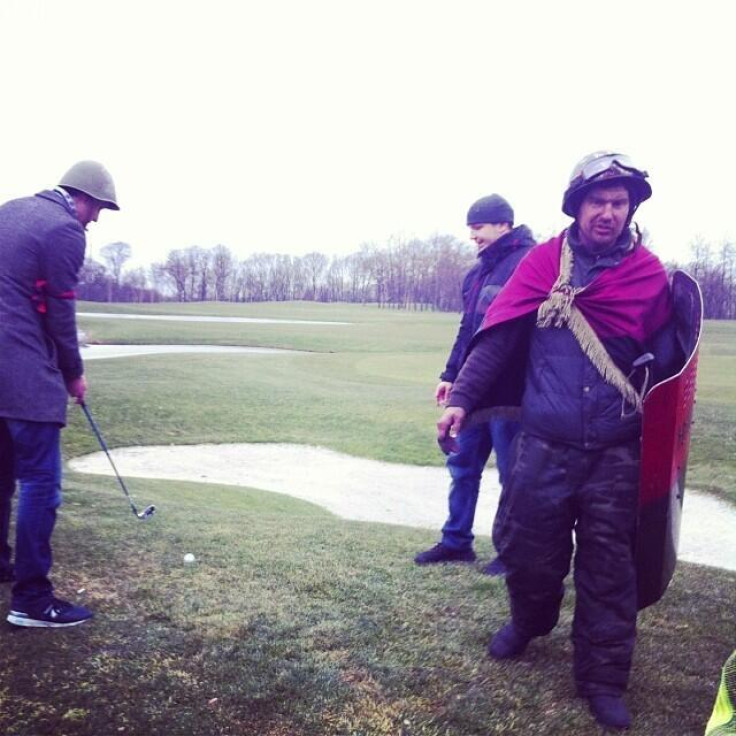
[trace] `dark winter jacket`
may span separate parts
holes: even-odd
[[[525,397],[522,407],[522,422],[525,430],[540,437],[575,445],[585,449],[602,447],[637,439],[641,432],[641,415],[625,402],[617,389],[605,381],[584,353],[572,333],[566,329],[535,329],[531,340]],[[662,373],[671,362],[675,348],[673,322],[669,323],[643,343],[626,334],[604,340],[606,350],[616,364],[638,389],[642,387],[644,369],[635,370],[632,363],[649,351],[658,358],[655,367]],[[618,264],[632,251],[628,240],[603,254],[596,256],[579,247],[571,236],[571,245],[575,256],[572,286],[586,286],[601,272]],[[663,339],[665,332],[671,339]]]
[[[594,449],[636,439],[640,434],[641,416],[623,400],[619,391],[604,380],[569,329],[535,326],[536,309],[532,314],[503,323],[479,335],[464,370],[453,387],[450,404],[471,410],[490,402],[503,403],[503,387],[497,386],[508,365],[514,365],[517,375],[527,353],[528,359],[523,385],[522,426],[526,433],[587,449]],[[644,372],[633,368],[634,361],[648,351],[655,355],[653,380],[659,380],[677,370],[682,356],[678,350],[672,320],[657,324],[662,319],[656,317],[657,328],[650,332],[640,324],[633,325],[627,331],[605,337],[604,346],[615,363],[638,389]],[[569,239],[575,255],[571,286],[589,285],[597,275],[616,266],[634,253],[628,237],[605,254],[594,255],[577,246],[574,235]],[[651,310],[662,310],[662,299],[669,301],[666,274],[659,263],[659,296],[651,301]],[[642,317],[645,323],[650,319],[648,305],[644,303]],[[489,396],[488,385],[494,385],[497,394]],[[627,305],[623,300],[620,307],[624,316]]]
[[[44,191],[34,196],[14,200],[0,206],[0,417],[42,422],[65,423],[68,397],[65,382],[82,376],[83,366],[78,346],[75,312],[74,292],[84,257],[86,243],[84,230],[67,201],[58,192]]]
[[[479,253],[477,264],[467,274],[462,285],[463,313],[456,339],[444,370],[440,377],[444,381],[453,382],[457,376],[473,336],[480,326],[489,306],[514,271],[519,262],[535,244],[531,231],[525,225],[521,224]]]

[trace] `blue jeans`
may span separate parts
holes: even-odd
[[[56,511],[61,502],[61,477],[60,426],[56,424],[9,419],[3,419],[11,438],[14,460],[15,476],[19,483],[19,494],[16,527],[15,570],[16,580],[12,592],[12,607],[22,610],[45,604],[53,597],[53,587],[48,577],[52,564],[51,538],[56,520]]]
[[[452,480],[449,495],[449,516],[442,529],[442,544],[454,550],[471,549],[474,538],[472,530],[482,474],[491,452],[495,449],[500,482],[503,487],[509,471],[510,446],[520,427],[518,422],[502,419],[496,419],[462,430],[457,438],[458,451],[450,454],[447,459],[446,464]]]
[[[12,549],[8,542],[11,513],[12,498],[15,488],[15,482],[12,439],[4,420],[0,419],[0,572],[8,572],[11,568],[11,561]]]

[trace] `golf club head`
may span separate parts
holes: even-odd
[[[138,518],[142,520],[146,520],[152,516],[155,512],[155,505],[149,505],[142,511],[136,514]]]

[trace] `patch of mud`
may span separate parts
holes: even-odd
[[[134,447],[114,450],[115,464],[123,476],[202,482],[249,487],[285,494],[315,503],[346,519],[394,524],[439,530],[446,518],[449,477],[444,468],[410,466],[357,458],[323,448],[286,444],[226,444],[222,445]],[[687,491],[685,497],[679,556],[683,560],[736,571],[736,508],[725,502],[694,491]],[[499,487],[495,468],[488,468],[483,479],[476,517],[476,533],[489,536],[499,494]],[[72,459],[68,466],[76,472],[113,475],[110,465],[103,452]],[[138,502],[146,503],[138,491]]]

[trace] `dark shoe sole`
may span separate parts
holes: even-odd
[[[7,622],[13,625],[21,627],[38,628],[63,628],[76,626],[91,620],[92,617],[66,622],[61,622],[49,621],[41,619],[33,619],[12,610],[7,617]]]
[[[447,558],[435,560],[427,560],[421,561],[416,559],[414,560],[415,564],[422,566],[437,564],[444,564],[448,563],[453,564],[459,563],[470,564],[476,561],[477,557],[474,555],[473,557],[463,558]]]

